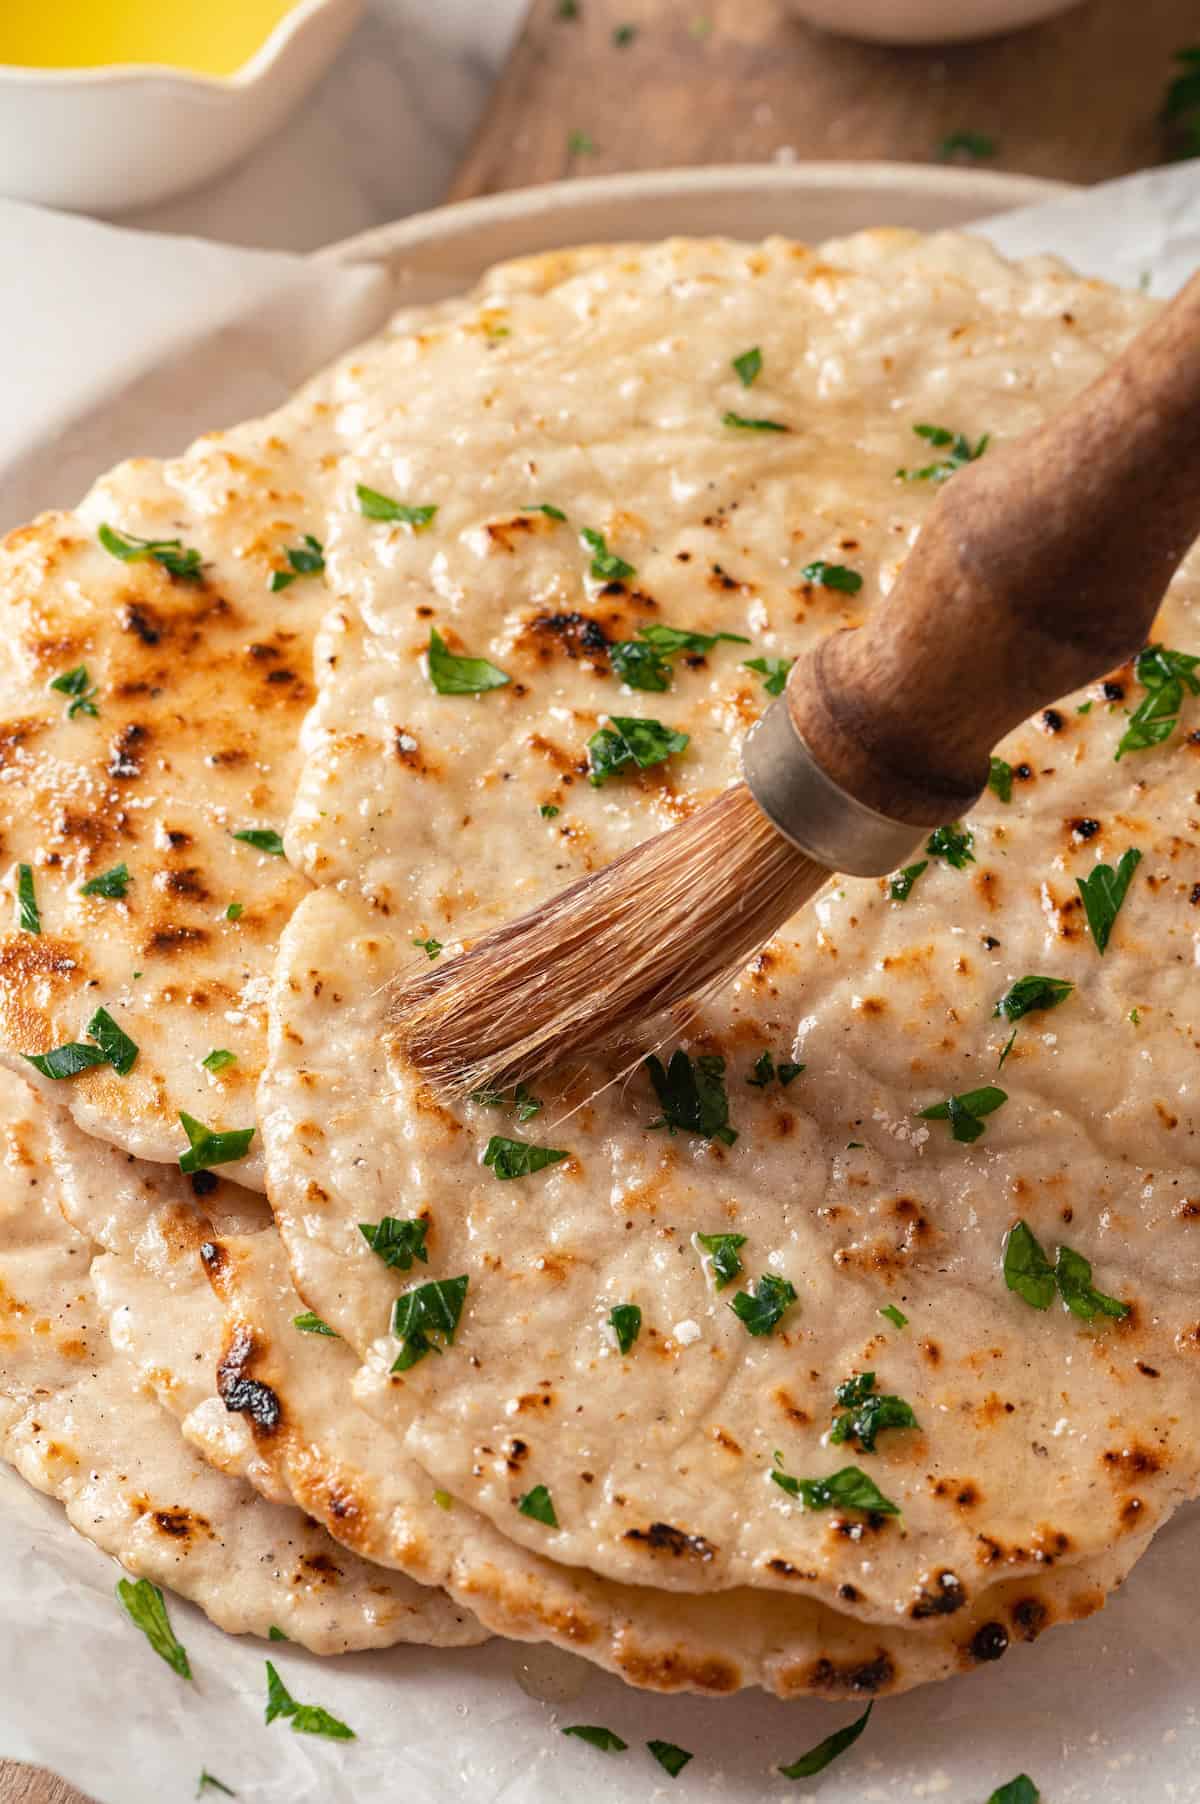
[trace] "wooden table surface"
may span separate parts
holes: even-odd
[[[981,132],[996,144],[986,166],[1081,182],[1111,178],[1162,160],[1166,147],[1158,117],[1175,50],[1200,40],[1198,0],[1091,0],[1044,26],[979,44],[900,50],[836,39],[799,24],[778,0],[574,0],[534,0],[524,29],[450,194],[455,199],[576,175],[720,162],[829,159],[931,161],[948,133]],[[77,1791],[46,1773],[0,1761],[0,1804],[89,1804]]]

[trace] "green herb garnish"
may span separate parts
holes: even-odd
[[[1091,1282],[1092,1268],[1088,1259],[1061,1244],[1056,1252],[1055,1279],[1061,1298],[1071,1312],[1081,1319],[1089,1321],[1100,1315],[1114,1319],[1123,1319],[1130,1314],[1130,1306],[1094,1288]]]
[[[557,817],[561,810],[560,806],[553,804],[541,804],[539,807],[539,812],[542,818],[547,820],[551,820]]]
[[[958,1094],[918,1112],[918,1118],[928,1120],[949,1120],[954,1141],[969,1143],[979,1138],[984,1131],[981,1118],[995,1111],[1008,1100],[1007,1093],[995,1086],[988,1085],[966,1093]]]
[[[1093,939],[1099,953],[1103,955],[1108,945],[1113,925],[1124,900],[1134,873],[1142,857],[1141,850],[1130,848],[1124,852],[1115,868],[1098,863],[1087,877],[1076,879]]]
[[[401,1343],[401,1350],[391,1368],[394,1373],[408,1370],[431,1352],[440,1354],[443,1346],[453,1345],[470,1278],[464,1275],[451,1279],[430,1281],[401,1294],[395,1301],[391,1332]]]
[[[134,1581],[121,1578],[116,1587],[117,1597],[132,1621],[145,1635],[154,1651],[182,1678],[190,1680],[192,1676],[187,1654],[170,1627],[162,1591],[145,1577]]]
[[[414,938],[411,943],[416,948],[423,950],[430,961],[435,960],[443,949],[443,943],[432,936],[424,939]]]
[[[743,1268],[738,1250],[747,1242],[745,1234],[731,1233],[719,1233],[705,1234],[698,1232],[695,1237],[696,1243],[708,1256],[706,1263],[710,1266],[713,1276],[715,1290],[721,1291],[740,1274]]]
[[[92,685],[86,666],[80,665],[62,673],[52,679],[48,685],[49,689],[71,697],[67,710],[67,719],[73,719],[80,714],[94,718],[99,717],[94,698],[98,693],[97,687]]]
[[[732,366],[744,387],[752,387],[761,371],[763,359],[759,347],[753,347],[730,360]]]
[[[997,1069],[1002,1069],[1013,1048],[1018,1031],[1014,1028],[1000,1053],[998,1058]]]
[[[430,680],[436,692],[445,695],[462,695],[482,693],[508,685],[511,680],[508,675],[486,659],[455,655],[449,652],[437,629],[431,629],[427,655]]]
[[[1006,1285],[1032,1307],[1042,1311],[1049,1307],[1056,1290],[1067,1308],[1079,1318],[1090,1321],[1099,1315],[1121,1320],[1131,1312],[1128,1305],[1095,1289],[1091,1283],[1092,1269],[1086,1258],[1066,1246],[1059,1245],[1053,1267],[1027,1222],[1020,1220],[1006,1233],[1003,1250],[1003,1271]]]
[[[1151,644],[1140,653],[1135,666],[1135,678],[1147,690],[1147,694],[1131,716],[1114,755],[1117,762],[1128,752],[1146,750],[1164,742],[1175,731],[1183,704],[1184,689],[1194,696],[1200,693],[1200,680],[1195,673],[1200,656],[1170,650],[1158,644]]]
[[[839,1444],[854,1439],[865,1453],[875,1453],[877,1434],[886,1429],[915,1428],[919,1426],[911,1405],[896,1395],[877,1393],[874,1371],[858,1375],[838,1386],[834,1396],[845,1412],[835,1416],[830,1433],[830,1443]]]
[[[616,1338],[619,1352],[623,1355],[628,1354],[640,1334],[642,1322],[642,1312],[639,1306],[632,1304],[618,1304],[612,1308],[608,1320]]]
[[[118,1025],[106,1009],[98,1008],[88,1023],[85,1031],[89,1039],[96,1043],[105,1061],[121,1076],[127,1076],[136,1064],[139,1053],[139,1047]]]
[[[727,427],[739,430],[779,433],[787,433],[792,430],[788,425],[771,419],[749,418],[730,410],[722,414],[722,424]]]
[[[1161,119],[1168,132],[1172,158],[1178,160],[1200,155],[1200,45],[1179,49],[1174,55],[1175,62],[1181,66],[1181,72],[1175,75],[1167,90],[1161,113]]]
[[[240,1160],[248,1151],[256,1130],[253,1126],[241,1130],[214,1131],[187,1113],[180,1110],[179,1118],[189,1141],[189,1148],[180,1156],[179,1167],[182,1172],[189,1173]]]
[[[85,1031],[92,1044],[69,1043],[40,1055],[21,1055],[45,1077],[57,1080],[75,1077],[85,1070],[108,1063],[122,1076],[128,1075],[137,1061],[139,1049],[132,1039],[121,1030],[108,1012],[102,1008],[94,1013]]]
[[[566,522],[567,516],[563,510],[551,504],[545,503],[524,505],[519,511],[523,513],[540,513],[557,522]]]
[[[805,581],[817,584],[831,590],[854,594],[861,590],[863,579],[859,573],[845,566],[829,563],[824,560],[816,560],[803,567],[800,574]]]
[[[674,1744],[659,1739],[651,1739],[645,1744],[648,1750],[656,1760],[671,1777],[676,1777],[694,1757],[690,1752]]]
[[[438,511],[437,505],[411,505],[402,503],[360,483],[356,485],[356,496],[361,514],[370,520],[403,524],[415,532],[426,530],[433,522]]]
[[[685,750],[689,742],[689,735],[677,731],[652,718],[609,716],[610,725],[595,732],[587,742],[590,784],[598,787],[629,765],[642,769],[650,768]]]
[[[273,1642],[288,1642],[290,1638],[279,1628],[273,1624],[269,1626],[268,1639]]]
[[[595,154],[596,146],[589,134],[581,129],[575,128],[568,133],[567,140],[567,156],[587,155]]]
[[[797,1294],[790,1281],[772,1274],[764,1274],[752,1283],[748,1291],[738,1293],[729,1301],[729,1307],[752,1336],[759,1337],[771,1334],[785,1313],[797,1300]]]
[[[517,1084],[510,1097],[508,1091],[492,1089],[483,1089],[470,1093],[470,1100],[482,1105],[492,1107],[511,1107],[515,1110],[518,1123],[523,1123],[535,1117],[543,1107],[542,1101],[533,1094],[525,1083]]]
[[[986,134],[972,130],[960,129],[947,134],[940,142],[937,153],[940,160],[949,160],[960,154],[976,160],[989,158],[995,155],[997,147],[994,139]]]
[[[29,864],[19,863],[17,869],[18,876],[16,893],[17,913],[17,925],[20,930],[35,935],[40,935],[42,930],[39,907],[37,902],[32,869]]]
[[[649,1125],[652,1129],[665,1126],[669,1132],[683,1131],[732,1145],[739,1136],[729,1123],[729,1105],[724,1081],[725,1059],[716,1055],[700,1055],[694,1062],[683,1049],[677,1049],[666,1068],[655,1054],[644,1061],[663,1114]]]
[[[212,1073],[216,1073],[237,1062],[237,1055],[230,1050],[215,1048],[206,1055],[201,1062],[203,1068]]]
[[[805,1064],[792,1061],[782,1061],[776,1067],[771,1051],[767,1050],[760,1054],[746,1080],[751,1087],[766,1088],[777,1078],[783,1088],[791,1084],[806,1068]]]
[[[908,481],[922,480],[941,483],[966,464],[980,458],[986,450],[991,436],[984,433],[973,449],[964,435],[936,425],[918,424],[913,427],[913,432],[939,449],[949,447],[949,454],[945,459],[917,469],[899,468],[896,473],[898,478]]]
[[[205,1791],[211,1789],[230,1797],[237,1797],[236,1793],[215,1776],[202,1769],[197,1786],[196,1798],[201,1797]]]
[[[987,1804],[1040,1804],[1041,1793],[1031,1779],[1026,1774],[1020,1774],[1012,1780],[998,1788],[991,1795]]]
[[[171,575],[184,580],[199,580],[201,575],[201,553],[197,550],[184,547],[179,539],[157,540],[140,538],[135,535],[121,533],[103,523],[98,532],[99,542],[110,554],[124,562],[155,561]]]
[[[539,1484],[523,1495],[517,1502],[517,1507],[520,1513],[547,1526],[554,1527],[559,1526],[550,1492],[544,1484]]]
[[[902,1329],[908,1325],[909,1318],[896,1306],[890,1304],[881,1308],[877,1313],[882,1317],[886,1318],[898,1329]]]
[[[334,1338],[341,1338],[321,1317],[310,1310],[294,1316],[292,1323],[293,1327],[302,1332]]]
[[[743,667],[762,675],[764,679],[764,689],[769,695],[777,696],[782,693],[786,685],[788,675],[795,662],[795,658],[770,657],[744,661]]]
[[[604,535],[592,528],[584,527],[580,529],[580,537],[593,554],[589,572],[594,580],[602,582],[615,581],[626,582],[637,574],[633,566],[609,550]]]
[[[1012,801],[1013,773],[1012,766],[1006,761],[993,755],[989,761],[988,789],[997,796],[1000,801],[1007,804]]]
[[[244,905],[239,902],[233,902],[228,905],[224,911],[225,919],[230,922],[237,922],[244,912]]]
[[[799,1498],[807,1510],[822,1510],[827,1508],[854,1509],[868,1513],[899,1516],[900,1508],[882,1493],[866,1473],[854,1466],[846,1467],[826,1478],[796,1479],[782,1470],[781,1456],[777,1451],[771,1479],[788,1494]]]
[[[858,1740],[867,1725],[873,1709],[873,1701],[867,1707],[863,1715],[847,1726],[831,1734],[793,1762],[777,1768],[781,1775],[791,1780],[812,1776],[822,1771]]]
[[[925,849],[931,856],[943,859],[955,869],[964,869],[968,863],[975,862],[972,848],[974,841],[973,833],[956,822],[935,828],[926,843]]]
[[[561,1730],[564,1735],[576,1737],[604,1752],[626,1751],[628,1744],[612,1731],[602,1726],[592,1725],[571,1725]]]
[[[634,40],[637,34],[637,26],[633,24],[621,24],[614,28],[612,35],[612,41],[615,47],[620,48],[628,47]]]
[[[233,832],[232,837],[266,854],[283,858],[286,852],[280,834],[272,829],[250,828]]]
[[[299,1704],[290,1695],[271,1662],[267,1660],[268,1697],[264,1719],[268,1725],[278,1718],[289,1719],[294,1732],[311,1734],[337,1740],[351,1740],[356,1738],[353,1730],[321,1707]]]
[[[1030,974],[1017,979],[996,1004],[993,1013],[993,1017],[1005,1017],[1012,1023],[1031,1012],[1048,1010],[1058,1006],[1071,994],[1075,986],[1071,981]]]
[[[271,573],[269,588],[271,592],[281,592],[299,577],[319,573],[326,569],[322,543],[310,534],[304,534],[301,546],[293,548],[285,548],[285,555],[289,567],[284,570],[276,570]]]
[[[907,900],[916,882],[928,867],[929,860],[922,860],[901,869],[889,880],[888,891],[890,899],[897,902],[903,902]]]
[[[370,1248],[389,1268],[409,1271],[415,1259],[428,1264],[428,1254],[425,1243],[429,1224],[425,1218],[409,1218],[403,1219],[386,1216],[377,1224],[359,1223],[359,1229]]]
[[[496,1177],[502,1180],[514,1180],[536,1173],[567,1158],[569,1154],[564,1150],[538,1145],[493,1134],[488,1142],[483,1159],[485,1165],[491,1167]]]
[[[108,899],[124,899],[129,884],[131,880],[127,865],[123,862],[88,880],[80,886],[80,894]]]
[[[750,643],[745,636],[725,632],[705,633],[685,630],[658,623],[638,627],[638,639],[615,642],[610,649],[610,659],[613,669],[631,688],[662,693],[671,686],[671,668],[667,660],[676,653],[706,654],[717,642]]]
[[[76,1042],[66,1044],[40,1055],[22,1055],[38,1072],[49,1079],[60,1080],[72,1078],[90,1068],[94,1068],[107,1062],[104,1053],[96,1046]]]

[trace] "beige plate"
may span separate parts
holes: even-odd
[[[378,228],[326,248],[319,256],[345,262],[378,262],[394,269],[404,302],[436,301],[471,285],[486,268],[506,259],[577,244],[686,235],[725,235],[751,240],[778,233],[813,242],[873,226],[908,226],[924,230],[961,227],[973,220],[1054,199],[1071,192],[1071,185],[1004,172],[863,161],[770,165],[736,165],[612,176],[542,185],[455,204]]]

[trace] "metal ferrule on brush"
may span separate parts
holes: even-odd
[[[834,782],[815,760],[795,724],[785,694],[776,699],[747,735],[742,752],[743,776],[757,804],[780,833],[807,856],[830,870],[860,876],[881,876],[902,866],[926,835],[927,829],[896,821],[869,808]]]

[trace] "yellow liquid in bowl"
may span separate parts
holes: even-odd
[[[117,64],[159,64],[210,76],[231,76],[255,54],[278,23],[295,7],[296,0],[0,0],[0,65],[53,69],[96,67]]]

